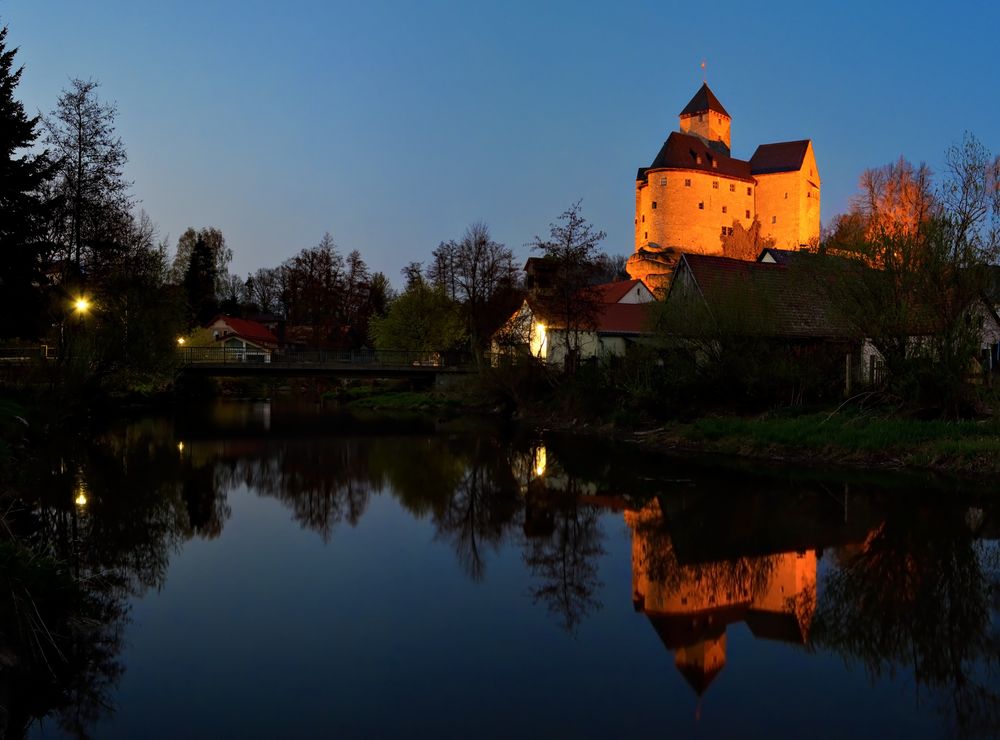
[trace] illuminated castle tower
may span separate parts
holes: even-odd
[[[705,83],[679,114],[679,131],[671,132],[650,166],[638,169],[635,188],[635,252],[627,264],[630,277],[643,279],[654,291],[667,289],[680,253],[722,254],[722,238],[732,233],[734,222],[749,229],[755,218],[761,222],[761,236],[774,238],[778,248],[794,249],[812,246],[818,240],[820,224],[820,179],[810,139],[761,145],[747,161],[731,157],[731,116]]]

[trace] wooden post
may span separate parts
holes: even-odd
[[[850,397],[852,390],[852,354],[848,352],[845,359],[845,396]]]

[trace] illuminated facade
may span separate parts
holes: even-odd
[[[737,223],[748,229],[756,219],[761,223],[761,236],[773,238],[777,248],[797,249],[814,245],[818,241],[820,225],[820,178],[811,140],[791,141],[758,146],[749,161],[731,157],[731,117],[705,83],[679,115],[679,130],[671,133],[650,166],[638,169],[635,188],[634,253],[628,264],[629,273],[659,292],[667,288],[680,253],[722,254],[722,241]]]

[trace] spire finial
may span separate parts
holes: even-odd
[[[707,77],[706,68],[707,64],[705,59],[702,59],[700,66],[702,71],[703,77],[703,83],[707,85]]]

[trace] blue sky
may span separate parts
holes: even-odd
[[[129,151],[128,174],[144,207],[172,242],[188,225],[221,227],[235,253],[233,269],[239,273],[279,263],[329,230],[343,252],[358,248],[370,265],[400,284],[399,270],[480,218],[521,258],[530,255],[526,244],[573,202],[582,198],[584,215],[608,234],[603,248],[612,253],[631,253],[635,168],[649,164],[701,81],[700,60],[708,59],[708,82],[733,117],[733,155],[747,158],[760,142],[813,138],[823,184],[823,222],[845,209],[861,170],[904,156],[940,170],[944,149],[970,130],[995,152],[1000,150],[1000,118],[995,41],[1000,11],[992,2],[685,2],[352,2],[221,0],[0,0],[0,16],[26,70],[18,94],[29,110],[50,111],[71,77],[98,79],[102,97],[119,105],[118,130]]]

